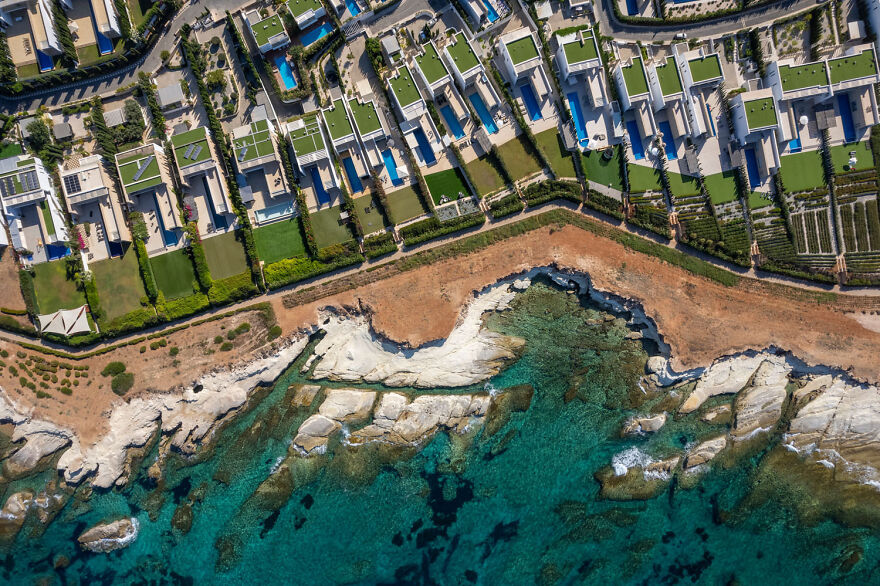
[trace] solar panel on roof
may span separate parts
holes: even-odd
[[[184,159],[189,159],[196,145],[190,144],[185,152],[183,156]]]
[[[144,159],[138,169],[133,178],[133,182],[138,181],[144,173],[155,157],[153,154]]]
[[[193,160],[197,160],[200,153],[203,147],[200,145],[195,145],[195,147],[190,157]]]
[[[71,195],[78,193],[82,190],[80,180],[78,175],[71,175],[63,177],[63,179],[66,192]]]
[[[35,171],[27,171],[19,176],[20,181],[25,191],[29,191],[34,190],[38,188],[38,184],[37,175]]]

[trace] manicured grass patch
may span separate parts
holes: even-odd
[[[735,176],[735,172],[731,170],[705,177],[704,182],[709,193],[711,202],[716,205],[734,201],[737,197],[737,193]]]
[[[806,191],[821,186],[825,183],[821,157],[819,151],[808,151],[781,157],[781,175],[786,192]]]
[[[460,193],[467,197],[470,193],[458,168],[453,168],[444,171],[424,176],[426,182],[435,204],[440,204],[444,195],[447,201],[453,201],[459,198]]]
[[[402,222],[429,212],[424,207],[419,197],[412,186],[408,186],[386,194],[387,201],[396,222]]]
[[[484,196],[500,189],[504,186],[504,181],[494,165],[490,164],[487,155],[467,163],[466,166],[471,177],[475,184],[474,186],[477,191],[479,196]]]
[[[38,63],[33,63],[16,67],[17,73],[17,78],[22,79],[31,78],[40,75],[40,69]]]
[[[101,55],[97,44],[77,48],[77,54],[79,58],[79,63],[81,67],[107,61],[118,57],[117,51],[123,46],[124,39],[116,39],[113,50],[105,55]]]
[[[365,235],[375,232],[384,228],[384,219],[380,210],[380,203],[373,198],[371,194],[354,199],[355,210]]]
[[[756,192],[750,192],[748,199],[748,204],[749,208],[753,210],[761,208],[770,206],[772,202],[768,199],[770,195],[763,194]]]
[[[140,300],[145,294],[134,247],[129,246],[122,257],[108,259],[95,263],[91,263],[89,267],[92,272],[98,292],[101,307],[108,321],[130,312],[141,308]]]
[[[830,148],[830,152],[834,170],[837,173],[848,171],[869,169],[874,166],[873,158],[869,142],[866,141],[861,143],[853,143]],[[849,167],[850,152],[856,152],[857,162],[853,169]]]
[[[612,156],[610,160],[605,160],[602,155],[602,152],[594,151],[581,155],[584,172],[588,180],[595,182],[604,186],[609,186],[620,191],[624,190],[620,174],[620,164],[617,157],[617,149],[620,147],[615,147],[615,156]]]
[[[526,138],[523,134],[503,144],[497,148],[499,156],[506,164],[513,179],[517,180],[530,175],[541,170],[540,165],[534,156],[529,152]]]
[[[144,22],[145,15],[152,6],[151,0],[127,0],[127,2],[131,16],[133,28]]]
[[[628,168],[630,192],[641,192],[649,190],[660,191],[662,188],[659,171],[652,167],[630,164]]]
[[[691,196],[701,193],[696,177],[681,174],[672,172],[667,172],[669,185],[673,195],[678,197]]]
[[[182,249],[149,258],[152,267],[157,286],[167,299],[184,297],[192,294],[197,287],[194,287],[195,275],[191,259],[187,255]]]
[[[572,178],[576,177],[576,173],[573,161],[572,153],[565,149],[557,128],[552,128],[543,132],[536,134],[535,138],[539,146],[543,151],[558,178],[565,177]]]
[[[234,230],[224,234],[202,239],[202,246],[204,250],[208,266],[213,280],[223,279],[247,271],[248,267],[243,246],[237,239]]]
[[[346,224],[341,222],[340,217],[341,209],[338,205],[318,212],[311,213],[310,217],[317,245],[319,249],[351,240],[353,237],[352,232]]]
[[[23,153],[23,151],[20,144],[13,142],[9,142],[11,143],[0,144],[0,160],[11,157],[19,155]]]
[[[66,263],[62,260],[51,262],[34,265],[34,287],[38,306],[40,314],[46,314],[62,309],[74,309],[86,303],[84,295],[76,286],[75,282],[67,278]]]
[[[267,264],[279,261],[283,259],[306,256],[306,248],[300,227],[300,222],[298,218],[287,219],[253,229],[253,234],[259,258]]]

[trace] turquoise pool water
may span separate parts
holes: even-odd
[[[634,157],[635,160],[641,160],[645,158],[645,153],[640,132],[637,122],[633,121],[626,121],[626,127]]]
[[[530,120],[534,121],[542,119],[543,116],[531,83],[527,82],[519,86],[521,93],[529,115]]]
[[[450,132],[456,140],[462,138],[464,135],[464,131],[460,123],[454,113],[450,105],[446,104],[441,108],[441,112]]]
[[[398,174],[396,162],[391,149],[384,149],[382,153],[383,160],[393,185],[399,185],[403,183]]]
[[[672,132],[671,125],[668,121],[660,121],[658,124],[660,130],[663,134],[664,149],[668,160],[677,160],[677,150],[675,140]]]
[[[583,146],[587,145],[589,142],[589,138],[587,134],[582,110],[577,92],[571,92],[567,94],[567,98],[572,116],[573,125],[574,125],[579,144]]]
[[[350,156],[342,160],[344,168],[353,192],[355,193],[359,193],[363,192],[364,188],[361,180]]]
[[[331,200],[329,194],[324,187],[319,171],[315,165],[312,165],[309,170],[312,183],[316,196],[317,201],[321,205],[329,204]]]
[[[498,132],[498,128],[494,120],[490,114],[481,96],[476,91],[467,97],[473,106],[478,116],[489,134],[493,134]]]
[[[263,209],[257,210],[254,213],[258,224],[266,223],[292,215],[295,208],[293,200],[287,202],[283,202]]]
[[[292,66],[285,54],[276,55],[273,60],[279,72],[282,82],[282,89],[287,90],[295,89],[297,85],[294,75]]]
[[[430,144],[422,128],[418,127],[413,132],[413,134],[416,139],[420,153],[421,153],[423,161],[428,165],[430,165],[436,162],[436,157]]]
[[[307,31],[300,36],[301,43],[305,48],[316,42],[329,34],[333,31],[334,27],[331,22],[323,22],[321,25]]]

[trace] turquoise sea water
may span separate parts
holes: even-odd
[[[701,423],[696,414],[670,421],[656,436],[622,439],[619,432],[627,416],[670,408],[668,392],[638,385],[651,345],[629,338],[626,323],[546,284],[536,284],[515,299],[512,310],[488,317],[490,329],[526,338],[527,350],[521,359],[490,382],[494,389],[530,384],[535,390],[528,410],[510,412],[493,424],[465,435],[441,433],[420,450],[389,449],[374,445],[355,449],[334,443],[325,455],[307,460],[288,456],[289,441],[311,410],[293,407],[291,383],[302,382],[298,363],[246,413],[222,431],[215,445],[196,465],[171,458],[162,481],[151,481],[145,472],[155,457],[155,446],[129,488],[101,494],[79,490],[41,535],[30,520],[2,557],[0,577],[4,583],[157,584],[161,583],[274,584],[384,583],[517,584],[643,583],[660,584],[876,583],[880,574],[876,510],[860,488],[838,494],[826,478],[767,440],[720,462],[696,483],[673,481],[654,498],[624,502],[604,499],[594,475],[607,467],[615,455],[635,447],[656,458],[680,453],[687,444],[722,433],[724,426]],[[107,555],[80,552],[74,538],[93,523],[130,514],[140,519],[141,534],[131,547]],[[11,484],[7,491],[41,485],[53,477],[50,472]],[[483,388],[431,392],[485,392]]]

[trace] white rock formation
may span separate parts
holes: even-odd
[[[35,427],[29,422],[18,426],[14,429],[12,440],[16,441],[20,438],[25,438],[25,444],[5,460],[3,468],[6,476],[12,478],[17,478],[27,474],[35,468],[42,459],[54,454],[71,443],[71,439],[67,433],[57,430],[50,430],[38,425],[34,430],[29,431],[28,428]]]
[[[331,315],[322,327],[327,335],[316,345],[315,352],[320,358],[313,372],[314,378],[347,381],[381,382],[389,386],[408,386],[426,388],[465,386],[483,381],[498,373],[502,367],[514,359],[524,344],[523,339],[493,333],[481,327],[484,312],[505,309],[513,296],[508,283],[490,289],[474,298],[449,336],[440,344],[413,350],[404,350],[376,339],[365,318]]]
[[[0,543],[8,544],[13,541],[23,525],[34,497],[33,493],[29,491],[22,491],[11,494],[0,511]]]
[[[106,553],[127,547],[136,540],[139,532],[139,523],[137,518],[131,517],[97,525],[85,531],[79,536],[78,541],[81,547],[86,550],[98,553]]]
[[[719,437],[708,440],[701,443],[692,449],[688,454],[683,465],[684,469],[690,469],[702,465],[716,457],[727,445],[727,440],[725,436],[719,436]]]
[[[643,433],[652,433],[661,429],[666,422],[667,416],[665,412],[651,417],[634,417],[627,420],[624,425],[621,431],[622,435],[633,435]]]
[[[755,373],[751,385],[737,395],[735,402],[735,417],[733,429],[731,433],[734,440],[747,438],[759,430],[769,430],[777,423],[782,414],[782,408],[787,395],[786,386],[789,381],[787,376],[791,368],[783,361],[764,360]]]
[[[745,387],[760,364],[766,360],[783,360],[775,356],[771,357],[764,354],[758,354],[754,356],[742,355],[717,361],[704,372],[700,377],[695,388],[678,410],[684,414],[692,412],[699,408],[705,400],[712,396],[737,393]]]
[[[317,453],[322,453],[332,435],[342,427],[340,423],[321,414],[315,414],[306,419],[301,425],[294,439],[294,445],[306,454]]]
[[[376,398],[376,392],[351,389],[334,389],[328,391],[318,410],[319,414],[342,423],[343,422],[351,423],[365,420],[370,413]]]

